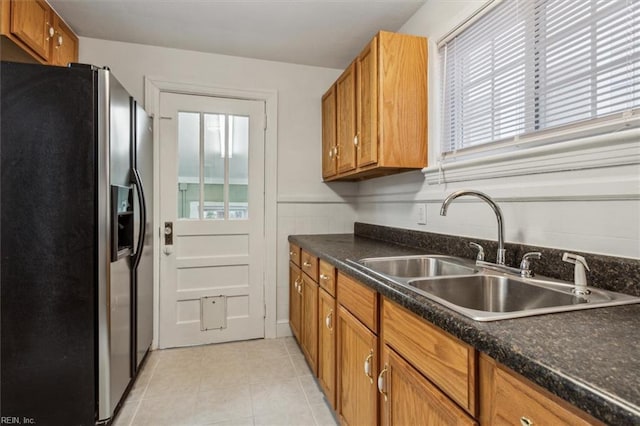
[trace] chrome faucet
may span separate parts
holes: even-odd
[[[449,204],[455,199],[461,196],[474,196],[488,203],[496,215],[498,226],[498,248],[496,258],[496,264],[501,265],[505,265],[504,232],[503,218],[501,210],[497,204],[487,195],[479,191],[471,190],[459,190],[451,194],[443,201],[440,212],[440,216],[446,216]]]

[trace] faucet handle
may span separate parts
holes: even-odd
[[[480,261],[484,261],[485,256],[483,247],[479,244],[474,242],[470,242],[469,245],[469,246],[478,250],[476,258],[476,260]]]
[[[530,259],[539,259],[543,256],[541,252],[528,252],[523,255],[520,265],[521,275],[524,277],[532,277],[533,273],[531,270],[531,266]]]

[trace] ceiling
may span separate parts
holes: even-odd
[[[170,0],[49,0],[49,2],[79,36],[269,60],[341,69],[346,67],[378,30],[397,31],[427,0]]]

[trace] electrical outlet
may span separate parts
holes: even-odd
[[[420,225],[426,225],[427,223],[427,205],[424,203],[422,203],[418,205],[418,218],[417,223]]]

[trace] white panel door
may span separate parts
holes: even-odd
[[[159,344],[160,348],[193,345],[264,337],[264,127],[265,105],[263,101],[256,101],[167,93],[160,93],[160,186],[161,226],[167,234],[166,223],[173,227],[169,236],[162,236]]]

